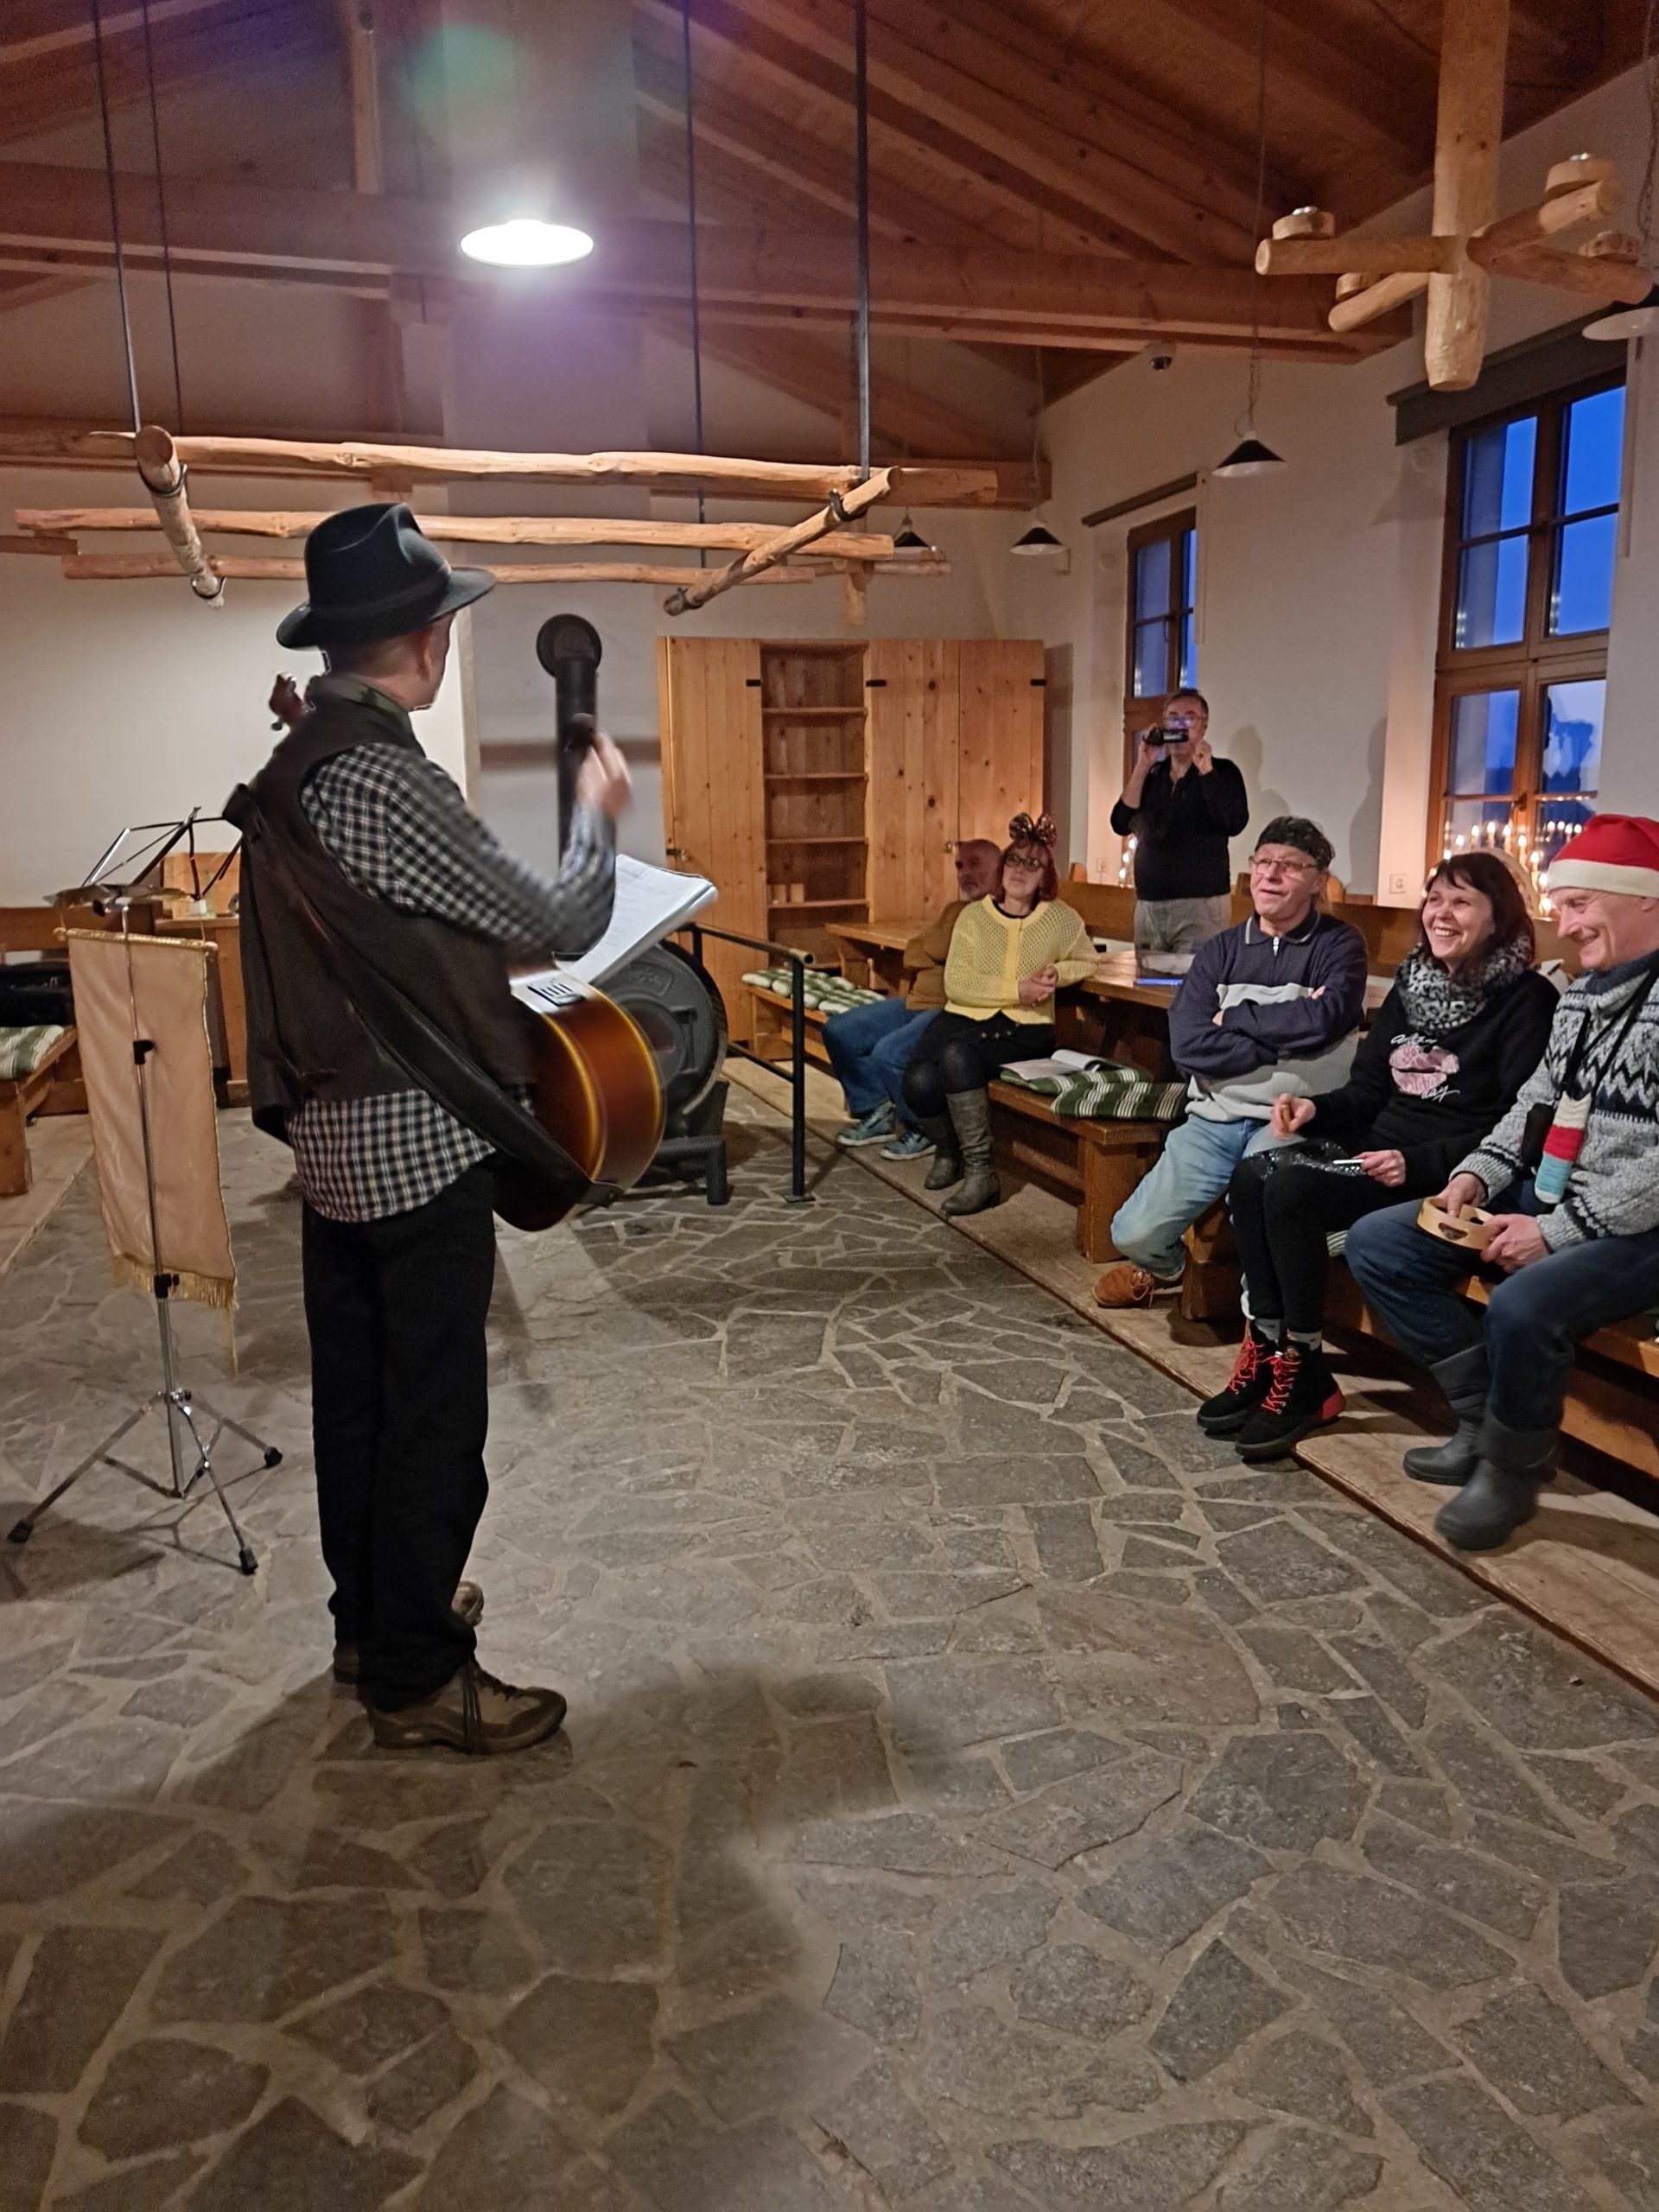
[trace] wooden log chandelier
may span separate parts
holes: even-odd
[[[284,539],[304,537],[326,511],[191,510],[187,490],[188,463],[234,468],[245,455],[302,472],[370,474],[371,486],[410,477],[681,484],[695,477],[729,485],[818,490],[826,501],[811,517],[781,530],[759,524],[533,517],[424,516],[421,526],[438,542],[532,546],[632,546],[733,550],[739,557],[714,571],[624,561],[498,564],[488,570],[501,583],[612,582],[669,586],[671,615],[702,606],[741,582],[798,583],[841,575],[849,620],[861,621],[869,577],[882,571],[918,579],[950,574],[948,562],[900,553],[890,535],[849,527],[881,500],[902,498],[908,503],[944,493],[972,504],[996,497],[996,477],[987,469],[878,468],[861,481],[854,469],[660,454],[532,454],[270,440],[178,438],[149,426],[136,433],[97,434],[132,458],[152,502],[149,507],[20,509],[20,543],[60,553],[62,573],[73,581],[143,581],[182,573],[205,602],[221,604],[226,580],[302,581],[304,565],[298,560],[208,553],[200,533]],[[80,536],[154,531],[165,536],[172,555],[84,553]]]
[[[1587,300],[1636,304],[1648,298],[1652,283],[1635,238],[1605,228],[1563,251],[1567,234],[1611,214],[1619,203],[1619,181],[1611,163],[1584,154],[1554,164],[1547,174],[1543,200],[1506,218],[1496,218],[1510,0],[1445,0],[1431,231],[1426,237],[1338,236],[1333,215],[1320,208],[1305,207],[1280,220],[1256,251],[1255,269],[1264,276],[1335,275],[1338,297],[1327,320],[1334,333],[1348,333],[1427,292],[1425,356],[1427,383],[1437,390],[1466,389],[1478,379],[1484,358],[1491,277],[1495,276],[1552,286]]]

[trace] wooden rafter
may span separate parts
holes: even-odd
[[[1131,256],[1161,253],[1193,263],[1237,256],[1249,243],[1247,226],[1216,215],[1185,195],[1192,188],[1151,175],[1112,143],[1116,132],[1103,132],[1099,141],[1066,126],[1074,118],[1030,109],[1003,90],[912,41],[914,29],[909,10],[897,10],[884,17],[869,56],[870,86],[901,114],[930,118],[984,159],[995,159],[1015,168],[1033,193],[1056,196],[1084,211],[1084,219]],[[840,0],[730,0],[733,13],[776,35],[791,38],[823,60],[845,69],[851,59],[849,13]]]
[[[441,543],[550,546],[634,546],[745,551],[764,545],[777,534],[771,525],[736,522],[695,523],[629,518],[570,518],[455,515],[437,513],[416,517],[422,531]],[[54,536],[150,533],[161,526],[150,508],[64,507],[16,511],[19,531]],[[303,538],[325,518],[328,510],[294,510],[194,509],[195,526],[203,533],[288,540]],[[804,550],[810,556],[829,560],[884,561],[894,555],[890,535],[840,531]]]
[[[1249,270],[944,248],[880,238],[872,244],[872,289],[878,325],[1017,343],[1113,344],[1152,336],[1234,339],[1251,329],[1254,283]],[[219,264],[303,277],[311,270],[432,275],[489,283],[458,256],[454,213],[444,203],[379,196],[183,181],[169,189],[169,229],[175,270],[204,256]],[[715,319],[762,310],[839,323],[855,302],[855,267],[848,238],[711,227],[700,245],[700,282],[705,308]],[[94,171],[0,163],[0,243],[109,254],[104,182]],[[639,304],[683,302],[686,283],[685,232],[679,223],[619,221],[607,231],[607,252],[559,275],[563,296]],[[1319,284],[1288,278],[1263,294],[1262,340],[1332,346]],[[137,260],[153,258],[159,247],[153,196],[142,180],[125,180],[129,249]]]

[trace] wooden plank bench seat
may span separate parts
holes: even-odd
[[[753,1038],[751,1048],[759,1058],[786,1062],[791,1051],[791,1002],[761,985],[744,984],[753,1007]],[[823,1008],[808,1006],[804,1010],[805,1032],[804,1048],[807,1061],[827,1071],[831,1065],[821,1035],[828,1015]]]
[[[85,1112],[86,1102],[75,1030],[71,1027],[49,1047],[34,1070],[24,1077],[0,1081],[0,1197],[22,1195],[29,1189],[31,1178],[26,1132],[28,1121],[37,1113]]]
[[[1117,1256],[1109,1232],[1113,1217],[1154,1161],[1168,1131],[1161,1122],[1077,1120],[1057,1116],[1049,1101],[1019,1087],[995,1082],[989,1086],[996,1164],[999,1175],[1014,1182],[1031,1182],[1077,1205],[1077,1247],[1091,1262],[1105,1262]]]

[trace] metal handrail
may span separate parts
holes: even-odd
[[[685,925],[692,939],[692,957],[702,965],[702,940],[711,938],[744,948],[779,955],[791,964],[791,1052],[788,1076],[780,1076],[777,1061],[766,1059],[741,1043],[728,1042],[728,1050],[760,1065],[787,1083],[791,1090],[790,1205],[812,1204],[813,1195],[806,1189],[805,1053],[804,973],[815,964],[812,956],[797,948],[707,926],[693,919]]]

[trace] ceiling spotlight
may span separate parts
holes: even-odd
[[[1284,459],[1250,434],[1243,437],[1211,473],[1220,478],[1242,478],[1268,474],[1287,466]]]
[[[1654,287],[1645,302],[1605,314],[1584,326],[1581,334],[1589,340],[1617,343],[1659,332],[1659,286]]]
[[[471,231],[461,239],[461,251],[475,260],[504,267],[545,267],[578,261],[593,252],[593,237],[579,228],[531,217],[519,217]]]
[[[899,530],[893,538],[894,551],[899,553],[928,553],[934,550],[928,542],[916,531],[911,513],[907,511],[903,518]]]
[[[1063,550],[1061,541],[1041,523],[1037,523],[1008,549],[1013,555],[1028,557],[1043,556]]]

